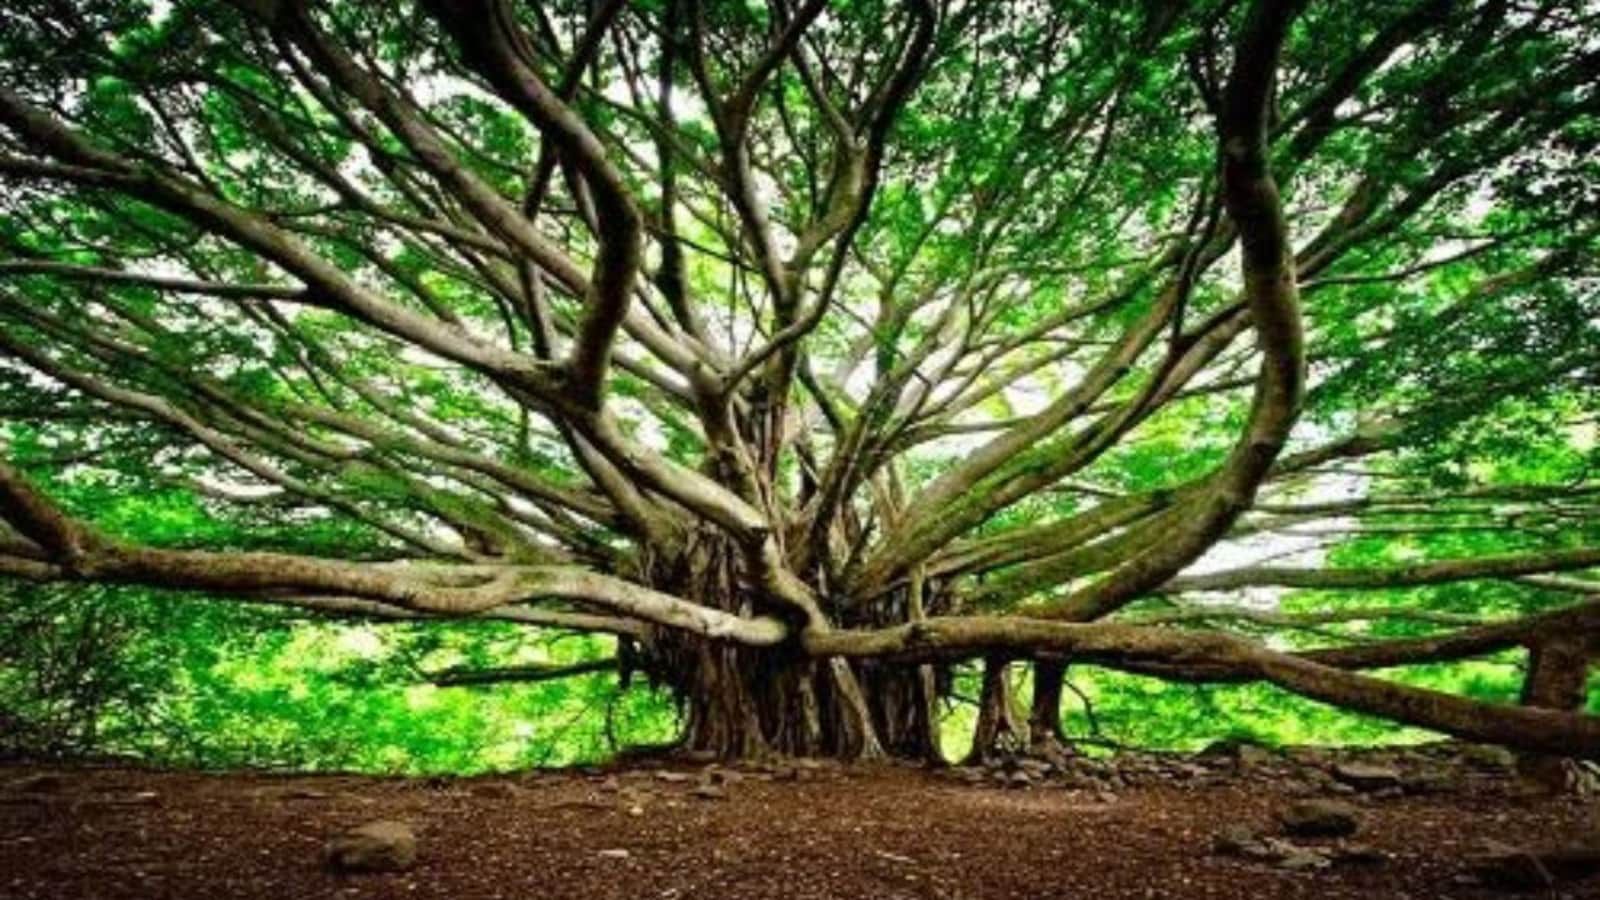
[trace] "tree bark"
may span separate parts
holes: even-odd
[[[1580,712],[1587,702],[1587,679],[1593,648],[1585,635],[1561,635],[1548,638],[1531,646],[1529,652],[1528,671],[1524,683],[1521,701],[1524,705],[1572,712]],[[1574,761],[1565,755],[1524,751],[1518,758],[1518,773],[1526,782],[1551,793],[1563,793],[1576,787],[1577,770]]]
[[[686,721],[681,748],[691,754],[722,759],[758,759],[775,756],[821,756],[851,760],[888,756],[924,762],[938,756],[937,723],[923,712],[932,708],[921,703],[917,667],[861,665],[859,670],[843,659],[816,661],[791,653],[787,648],[756,650],[700,641],[679,656],[680,673],[671,685],[683,704]]]
[[[1060,711],[1063,683],[1067,667],[1065,660],[1042,659],[1035,664],[1033,688],[1028,723],[1029,755],[1054,763],[1062,761],[1072,754],[1062,728]]]
[[[967,765],[979,765],[1023,753],[1028,745],[1028,723],[1017,707],[1008,677],[1009,661],[1001,657],[990,657],[985,659],[978,718],[974,732],[973,744],[965,761]]]

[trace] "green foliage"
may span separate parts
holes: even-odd
[[[757,250],[765,226],[781,255],[799,244],[846,179],[837,161],[865,148],[910,20],[905,3],[835,0],[757,94],[738,154],[713,116],[780,28],[780,3],[704,2],[693,34],[668,35],[664,0],[624,4],[593,58],[569,74],[558,56],[577,44],[594,3],[519,3],[532,67],[553,86],[572,78],[570,102],[647,222],[640,282],[605,390],[607,448],[519,378],[552,362],[534,358],[537,292],[569,348],[592,299],[553,270],[532,284],[518,227],[582,272],[605,243],[590,162],[564,149],[536,210],[528,196],[539,161],[555,147],[414,3],[314,3],[314,24],[397,99],[376,104],[235,5],[204,0],[37,0],[0,14],[0,82],[101,152],[125,158],[141,177],[6,176],[0,210],[0,363],[0,450],[65,511],[114,538],[161,549],[266,550],[361,562],[447,555],[473,566],[555,557],[640,583],[673,564],[672,540],[705,527],[655,486],[633,494],[599,482],[666,460],[714,479],[746,455],[773,484],[730,484],[787,538],[822,537],[802,572],[825,597],[893,543],[959,520],[932,568],[985,539],[1027,538],[1113,497],[1199,486],[1239,444],[1258,358],[1242,308],[1232,237],[1217,199],[1215,91],[1245,7],[1236,3],[940,2],[933,52],[898,118],[884,127],[880,172],[830,275],[831,240],[791,271],[801,311],[822,299],[815,330],[717,403],[694,393],[784,325]],[[1594,10],[1548,0],[1520,4],[1345,0],[1310,4],[1291,30],[1274,91],[1272,154],[1299,266],[1311,384],[1290,453],[1386,424],[1386,450],[1262,492],[1279,504],[1343,481],[1372,506],[1337,521],[1307,565],[1370,568],[1600,544],[1593,502],[1559,502],[1599,467],[1600,139]],[[668,740],[678,725],[670,697],[602,675],[482,689],[435,689],[426,671],[602,659],[613,641],[483,623],[357,624],[130,588],[41,588],[0,582],[0,749],[33,753],[124,753],[164,762],[445,773],[596,760],[629,743]],[[1237,735],[1272,743],[1416,740],[1418,733],[1330,710],[1265,687],[1185,687],[1079,666],[1067,699],[1070,729],[1114,742],[1186,748]],[[1448,618],[1525,616],[1571,602],[1571,596],[1513,582],[1471,582],[1380,591],[1300,591],[1219,598],[1288,613],[1413,612],[1307,628],[1204,622],[1290,650],[1438,633]],[[1119,361],[1111,384],[901,533],[896,521],[925,487],[1085,381],[1101,359]],[[1509,656],[1386,675],[1497,702],[1516,695],[1520,658]],[[1174,271],[1197,265],[1180,310],[1142,352],[1102,357],[1167,299]],[[1103,557],[1059,581],[1022,579],[1017,605],[1072,591],[1121,563],[1096,535]],[[937,604],[1021,570],[1014,561],[928,584]],[[842,472],[842,514],[807,530],[823,476]],[[227,285],[312,288],[292,301],[240,300]],[[221,292],[130,283],[106,270],[209,282]],[[7,126],[5,158],[61,160]],[[442,151],[407,139],[395,106],[411,105]],[[673,527],[644,528],[607,514],[635,501]],[[669,246],[682,256],[684,298],[662,290]],[[670,117],[657,100],[662,59],[676,53]],[[99,271],[83,279],[37,273],[39,260]],[[215,227],[222,203],[266,232]],[[458,345],[517,366],[498,369],[439,350]],[[1184,372],[1171,400],[1138,407],[1173,372]],[[1556,501],[1479,503],[1497,487]],[[957,702],[945,723],[957,748],[971,708]],[[444,341],[392,325],[415,315]],[[832,470],[847,435],[862,455]],[[861,133],[840,141],[829,108]],[[177,201],[139,180],[184,185]]]
[[[424,674],[460,664],[482,667],[538,662],[568,663],[610,655],[609,639],[531,634],[525,629],[469,624],[420,628],[307,621],[283,611],[246,607],[132,589],[58,589],[9,587],[0,606],[0,756],[121,756],[159,764],[210,767],[271,767],[417,774],[497,771],[598,761],[626,746],[665,742],[673,736],[676,713],[667,697],[642,686],[621,688],[614,675],[596,674],[535,684],[466,688],[435,688]]]

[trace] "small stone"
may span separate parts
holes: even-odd
[[[1330,753],[1326,748],[1314,746],[1300,746],[1288,749],[1286,754],[1294,761],[1306,766],[1320,766],[1326,764],[1330,757]]]
[[[288,800],[323,800],[331,796],[325,791],[304,787],[290,788],[282,793],[282,798]]]
[[[611,793],[617,792],[621,790],[621,782],[616,776],[610,776],[605,779],[598,785],[598,789],[604,792]]]
[[[1259,836],[1254,829],[1243,825],[1230,825],[1213,836],[1212,848],[1215,853],[1226,855],[1246,855],[1248,850],[1259,843]]]
[[[1006,777],[1006,785],[1013,788],[1027,788],[1032,786],[1034,782],[1034,778],[1025,771],[1019,770],[1012,772]]]
[[[1377,791],[1389,788],[1398,788],[1401,784],[1401,776],[1394,768],[1355,762],[1335,764],[1331,772],[1335,779],[1360,791]]]
[[[1364,866],[1380,865],[1388,861],[1388,854],[1370,845],[1355,843],[1348,843],[1334,849],[1332,857],[1334,862],[1341,864]]]
[[[644,810],[643,805],[635,804],[627,807],[627,814],[634,817],[640,817],[644,815]]]
[[[597,855],[602,858],[620,860],[626,859],[630,858],[631,854],[627,849],[617,848],[599,850]]]
[[[1359,827],[1359,813],[1356,808],[1344,802],[1322,799],[1310,799],[1296,802],[1279,813],[1279,820],[1287,834],[1302,837],[1344,837],[1355,833]]]
[[[707,783],[703,783],[696,786],[691,793],[698,798],[708,800],[717,800],[725,798],[726,794],[723,788],[715,784]]]
[[[1460,755],[1463,760],[1477,769],[1499,773],[1508,773],[1516,768],[1516,756],[1503,746],[1483,744],[1467,744],[1461,748]]]
[[[352,872],[399,871],[410,868],[415,862],[417,849],[415,834],[409,826],[401,822],[390,820],[379,820],[362,825],[335,837],[327,846],[326,859],[329,865],[336,870]]]
[[[1330,862],[1327,857],[1315,851],[1302,848],[1295,848],[1278,860],[1277,864],[1279,868],[1290,871],[1306,871],[1329,867]]]
[[[1110,791],[1099,791],[1096,796],[1098,802],[1104,804],[1113,804],[1119,801],[1118,795]]]
[[[1030,758],[1025,758],[1019,762],[1019,769],[1037,778],[1045,777],[1056,768],[1052,764],[1042,759]]]
[[[1407,794],[1428,795],[1450,793],[1457,789],[1457,779],[1447,770],[1436,768],[1421,769],[1403,780],[1402,788]]]
[[[1252,744],[1242,744],[1236,749],[1235,757],[1238,767],[1242,769],[1253,769],[1266,765],[1273,759],[1273,755],[1265,748]]]
[[[687,783],[693,780],[695,776],[689,773],[669,770],[662,770],[655,773],[655,776],[658,780],[669,783]]]
[[[1242,855],[1250,859],[1261,862],[1276,863],[1295,853],[1302,852],[1304,848],[1289,841],[1279,838],[1265,836],[1254,842],[1245,844],[1242,850]]]

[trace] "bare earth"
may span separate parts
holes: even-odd
[[[0,768],[0,898],[454,898],[1096,898],[1475,898],[1508,896],[1464,877],[1466,863],[1485,838],[1534,843],[1590,829],[1593,810],[1579,799],[1521,799],[1499,779],[1479,779],[1444,793],[1342,796],[1361,810],[1362,830],[1348,841],[1295,839],[1300,845],[1327,850],[1358,840],[1387,859],[1298,871],[1213,851],[1213,839],[1226,825],[1247,824],[1272,834],[1274,813],[1310,792],[1305,782],[1277,774],[1157,777],[1113,791],[1066,787],[1046,779],[1024,787],[1003,787],[993,772],[938,773],[888,766],[720,770],[686,764],[660,768],[447,780],[172,773],[113,768]],[[407,821],[419,837],[415,867],[399,873],[337,874],[326,869],[322,854],[330,835],[378,818]],[[1526,895],[1548,898],[1600,897],[1600,877]]]

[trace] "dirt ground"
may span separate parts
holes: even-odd
[[[1300,870],[1217,852],[1212,842],[1230,824],[1272,830],[1277,811],[1312,792],[1304,781],[1273,776],[1161,777],[1102,791],[1049,782],[1003,785],[1004,773],[867,766],[730,770],[682,766],[442,780],[149,772],[125,768],[0,767],[0,898],[454,898],[1096,898],[1480,898],[1507,896],[1462,874],[1484,839],[1537,842],[1594,828],[1592,807],[1577,799],[1530,799],[1488,781],[1437,793],[1388,792],[1341,796],[1359,810],[1362,828],[1354,838],[1302,842],[1325,851],[1357,839],[1383,859]],[[401,819],[416,830],[419,850],[415,867],[398,873],[337,874],[324,865],[324,845],[340,830],[378,819]],[[1600,877],[1526,895],[1541,897],[1600,897]]]

